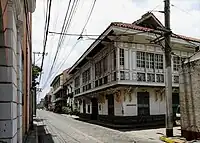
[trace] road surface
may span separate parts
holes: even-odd
[[[76,119],[58,114],[47,111],[42,110],[38,110],[37,113],[37,117],[41,120],[37,121],[39,126],[44,128],[45,133],[48,139],[43,139],[43,141],[38,141],[40,142],[57,143],[136,143],[160,143],[160,141],[159,140],[155,140],[150,137],[148,138],[149,137],[142,138],[142,136],[137,134],[138,133],[132,133],[132,134],[100,126],[76,120]],[[46,136],[42,135],[44,136],[39,135],[39,140],[42,140],[40,139]]]

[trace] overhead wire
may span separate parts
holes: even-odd
[[[156,10],[160,5],[161,7],[161,4],[158,4],[158,5],[153,8],[153,9],[148,12],[151,13]]]
[[[41,57],[37,59],[35,63],[39,62],[39,59],[40,61],[42,57]]]
[[[53,42],[55,37],[55,34],[52,34],[54,35],[50,35],[52,36],[50,41],[51,43],[49,47],[49,55],[47,68],[48,66],[49,68],[52,61],[52,58],[50,58],[54,56],[52,55],[53,51],[52,53],[53,46]],[[53,29],[56,29],[58,19],[59,15],[59,11],[57,11],[54,15],[55,19],[53,25]],[[47,71],[47,75],[50,74],[50,67],[49,69],[45,68],[49,71]],[[46,81],[48,77],[46,77],[46,80],[44,81]],[[59,7],[59,4],[58,5]]]
[[[185,10],[181,8],[180,8],[177,6],[173,4],[171,4],[171,6],[176,8],[181,11],[191,16],[192,16],[192,14]]]
[[[51,14],[51,8],[52,0],[49,0],[49,2],[48,9],[46,14],[47,14],[45,22],[45,33],[43,45],[43,52],[42,57],[41,70],[43,70],[43,66],[45,53],[47,41],[49,26]],[[41,80],[41,78],[42,72],[41,71],[39,79],[39,84]]]
[[[82,34],[89,21],[91,16],[94,9],[95,3],[96,5],[96,0],[94,0],[93,4],[92,5],[91,9],[89,13],[89,15],[87,19],[85,24],[84,25],[83,29],[82,30],[80,35],[79,33],[80,38]],[[68,58],[76,46],[78,42],[76,42],[72,48],[66,59],[68,59]],[[66,61],[67,60],[64,60],[60,67],[57,69],[59,69],[63,66]],[[62,31],[60,34],[63,35]],[[49,71],[52,71],[52,67],[51,70]],[[65,31],[64,33],[66,33]],[[55,63],[55,62],[54,61],[54,63]]]
[[[53,61],[52,65],[50,69],[50,74],[48,75],[50,75],[52,71],[57,58],[58,53],[60,49],[61,42],[63,37],[63,34],[62,33],[63,33],[66,26],[66,22],[67,18],[71,3],[71,0],[69,0],[68,6],[64,19],[61,31],[61,34],[59,38],[59,39],[56,51]],[[74,1],[75,3],[75,0]]]
[[[77,40],[75,44],[73,45],[71,49],[67,55],[65,59],[58,69],[58,72],[60,70],[67,60],[76,46],[81,40]]]
[[[67,33],[65,32],[68,31],[69,28],[73,17],[77,9],[77,6],[79,2],[79,0],[74,0],[73,5],[72,3],[71,9],[69,15],[69,17],[68,14],[69,10],[67,10],[63,24],[63,26],[61,32],[61,33],[58,44],[56,54],[54,57],[54,60],[49,73],[47,80],[44,85],[46,84],[52,73],[53,68],[56,61],[56,59],[58,55],[58,53],[63,42],[65,37],[64,38],[65,34],[63,37],[63,33]],[[70,8],[70,6],[71,0],[68,2],[70,2],[68,8]],[[67,15],[68,17],[68,18],[67,23],[66,21]]]
[[[76,42],[72,47],[68,55],[67,54],[67,59],[66,57],[64,61],[55,73],[51,73],[54,74],[56,73],[59,72],[59,69],[60,71],[62,67],[65,63],[69,57],[69,56],[73,50],[80,41],[81,40],[77,40]],[[49,76],[49,80],[47,80],[45,84],[44,84],[42,88],[44,89],[47,82],[52,80],[53,79],[55,75],[50,77]]]
[[[111,35],[114,36],[122,36],[135,35],[145,33],[147,32],[145,32],[141,31],[143,32],[131,33],[123,34]],[[81,36],[85,37],[90,36],[94,37],[103,36],[107,36],[107,35],[93,34],[82,34]],[[64,35],[71,36],[80,36],[80,34],[72,33],[63,33]],[[49,31],[49,33],[54,34],[60,34],[62,33]]]
[[[96,0],[94,0],[94,2],[93,3],[90,11],[85,24],[84,25],[83,29],[82,30],[80,35],[79,33],[79,37],[77,42],[75,43],[67,57],[64,58],[66,58],[63,62],[59,68],[59,69],[63,66],[66,61],[67,58],[68,60],[68,58],[76,46],[79,41],[80,38],[82,38],[82,35],[90,19],[96,3]]]
[[[74,16],[77,10],[78,4],[79,4],[79,0],[77,0],[75,4],[74,8],[70,13],[70,17],[68,23],[67,21],[67,25],[66,28],[64,32],[63,35],[66,35],[64,33],[68,33],[67,32],[69,29],[71,25],[72,19]],[[68,45],[68,41],[69,42],[71,38],[70,36],[66,44],[67,45]],[[64,36],[64,37],[63,40],[64,38],[63,42],[65,40],[66,36]],[[65,47],[64,54],[66,49]],[[64,55],[64,57],[65,57],[65,56]],[[59,66],[59,63],[58,64]]]
[[[82,35],[89,21],[95,6],[96,2],[96,0],[94,0],[93,5],[92,3],[92,7],[90,11],[89,15],[83,28],[80,35]]]

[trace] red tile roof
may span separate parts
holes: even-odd
[[[140,26],[138,26],[134,24],[127,23],[117,22],[113,22],[112,21],[111,26],[115,26],[119,27],[128,28],[141,31],[148,32],[155,32],[155,29],[148,28]],[[200,42],[200,39],[189,37],[181,35],[173,34],[171,35],[175,38],[177,38],[187,40],[196,42]]]
[[[116,26],[120,27],[133,29],[147,32],[152,32],[156,30],[144,27],[138,26],[133,24],[118,22],[113,22],[112,21],[111,26]]]

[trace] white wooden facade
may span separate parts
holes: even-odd
[[[75,99],[78,99],[81,113],[89,114],[93,114],[93,107],[91,99],[93,98],[97,98],[98,104],[98,115],[109,115],[108,101],[107,94],[112,94],[114,97],[114,116],[138,116],[138,93],[148,93],[149,99],[149,115],[165,115],[165,93],[164,89],[165,85],[165,60],[163,47],[157,44],[149,44],[149,39],[156,39],[155,33],[146,33],[134,34],[142,31],[120,27],[112,26],[101,35],[99,39],[103,39],[111,30],[116,34],[126,34],[129,36],[107,36],[114,42],[109,42],[101,40],[96,40],[74,65],[72,67],[69,71],[71,78],[67,82],[71,83]],[[172,60],[172,82],[173,80],[174,93],[178,93],[179,81],[179,75],[178,70],[180,65],[181,59],[191,56],[195,52],[195,47],[185,40],[177,38],[171,38],[172,42],[172,49],[173,53]],[[92,50],[99,48],[100,47],[104,47],[92,56],[91,57]],[[83,60],[87,60],[84,64],[80,65]],[[100,67],[101,71],[99,72],[98,66]],[[83,99],[85,103],[83,106]],[[99,66],[98,62],[101,63]],[[199,44],[198,42],[194,44]]]

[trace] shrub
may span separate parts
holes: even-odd
[[[70,114],[71,110],[69,107],[64,107],[66,106],[62,107],[62,113],[66,114]]]
[[[79,111],[78,109],[74,109],[71,114],[71,115],[75,115],[78,116],[80,112]]]

